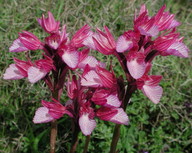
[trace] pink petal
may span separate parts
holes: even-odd
[[[158,86],[150,86],[144,85],[142,89],[141,89],[144,94],[154,103],[157,104],[159,102],[162,95],[163,91],[162,87]]]
[[[47,72],[41,70],[35,67],[31,66],[28,70],[28,79],[31,83],[35,83],[40,80],[44,77],[46,76]]]
[[[175,42],[177,43],[173,43],[167,50],[166,53],[177,56],[187,58],[188,56],[188,52],[189,50],[186,45],[180,42]]]
[[[28,51],[29,49],[24,46],[21,42],[19,38],[14,41],[13,42],[13,43],[9,49],[9,52],[17,52]]]
[[[121,108],[116,109],[118,110],[118,113],[112,117],[109,121],[113,122],[117,124],[121,124],[128,125],[129,120],[127,115],[123,109]]]
[[[96,48],[92,37],[95,36],[93,37],[97,37],[97,34],[91,31],[89,31],[89,36],[84,40],[82,44],[88,47],[89,48],[94,49],[92,50],[96,50]]]
[[[96,126],[96,121],[89,118],[88,114],[82,114],[84,115],[80,116],[79,121],[79,125],[81,130],[83,134],[87,136],[88,135],[90,135]]]
[[[128,41],[124,35],[123,35],[118,38],[116,48],[117,52],[121,53],[126,51],[132,48],[133,46],[133,42],[129,40]]]
[[[79,53],[76,51],[64,51],[63,55],[62,56],[63,61],[71,68],[73,69],[76,68],[79,62]]]
[[[44,107],[41,107],[37,109],[35,113],[35,115],[33,119],[33,122],[37,124],[38,123],[46,123],[51,121],[55,119],[47,112],[49,112],[48,108]]]
[[[91,67],[89,68],[95,68],[98,64],[99,66],[99,63],[96,59],[96,58],[92,56],[88,56],[80,62],[78,66],[78,68],[80,68],[84,69],[87,64]]]
[[[154,25],[155,26],[153,26],[149,29],[148,30],[144,27],[141,26],[137,28],[139,29],[139,30],[142,35],[150,36],[154,37],[158,35],[159,31],[158,27]]]
[[[106,99],[107,99],[107,101],[105,105],[105,106],[109,106],[112,107],[110,106],[115,107],[120,107],[121,103],[118,98],[117,95],[111,95],[113,94],[109,95]]]
[[[16,66],[15,64],[13,64],[9,65],[9,66],[6,70],[3,76],[3,79],[8,80],[15,80],[24,78],[24,77],[20,72]]]
[[[127,67],[131,75],[134,79],[138,79],[142,77],[145,72],[146,66],[145,62],[138,63],[136,59],[129,61],[127,61]]]
[[[81,84],[82,86],[97,87],[102,86],[102,84],[100,78],[97,73],[93,70],[90,71],[83,76],[81,80]]]

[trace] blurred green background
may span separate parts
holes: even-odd
[[[0,75],[0,152],[7,153],[24,152],[28,153],[49,152],[49,138],[50,124],[41,124],[37,125],[33,124],[32,120],[35,111],[40,105],[40,99],[49,99],[49,93],[46,89],[46,86],[41,82],[32,85],[26,79],[11,81],[3,80],[2,76],[9,64],[13,62],[12,57],[24,59],[25,53],[9,53],[8,49],[12,43],[18,36],[18,32],[24,30],[32,32],[42,40],[45,36],[45,34],[37,23],[37,18],[49,11],[53,13],[56,19],[67,25],[67,31],[72,34],[86,23],[90,25],[94,30],[97,27],[101,28],[106,24],[114,35],[116,39],[125,31],[132,29],[134,13],[135,9],[139,9],[140,5],[144,3],[148,6],[150,16],[156,13],[163,4],[167,4],[167,10],[176,15],[176,19],[183,23],[177,30],[185,37],[184,42],[191,50],[192,26],[192,1],[190,0],[109,0],[43,0],[27,0],[23,1],[19,0],[0,0]],[[151,102],[139,91],[135,93],[130,104],[127,109],[127,113],[130,119],[130,125],[121,127],[121,136],[117,147],[120,153],[142,153],[146,152],[155,153],[192,153],[192,61],[191,57],[186,59],[170,56],[168,57],[159,57],[154,60],[152,74],[163,75],[163,79],[160,83],[164,90],[164,93],[160,103],[155,105]],[[114,124],[97,120],[98,124],[91,137],[91,141],[89,148],[89,153],[104,153],[109,151]],[[57,143],[57,153],[63,153],[68,152],[70,145],[71,138],[69,117],[65,117],[59,120],[59,129]],[[85,137],[80,133],[79,140],[79,144],[76,151],[81,153],[85,142]],[[36,52],[29,53],[34,57],[40,58],[42,52]],[[109,62],[112,57],[106,58],[98,53],[98,58],[102,59]],[[119,76],[123,73],[117,65],[115,70]]]

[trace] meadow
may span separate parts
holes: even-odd
[[[50,10],[54,15],[56,20],[60,20],[62,25],[66,23],[68,32],[74,34],[75,31],[87,23],[94,29],[97,27],[101,28],[106,24],[114,35],[116,39],[125,31],[132,29],[134,15],[135,9],[139,9],[141,4],[145,3],[151,15],[157,12],[162,5],[166,4],[167,10],[176,15],[176,19],[183,24],[177,28],[181,35],[185,37],[184,42],[192,50],[192,45],[191,41],[192,35],[192,0],[148,0],[144,1],[140,0],[40,0],[27,0],[23,1],[15,0],[0,0],[1,9],[0,10],[0,108],[0,152],[5,153],[36,153],[40,152],[44,153],[49,152],[49,140],[50,124],[34,124],[32,121],[35,111],[40,105],[41,99],[48,99],[50,94],[46,89],[46,85],[41,82],[34,84],[30,84],[26,79],[10,81],[2,79],[4,73],[9,64],[13,62],[12,58],[16,56],[17,58],[24,59],[25,53],[9,53],[8,51],[11,44],[18,36],[18,32],[29,31],[33,33],[41,39],[45,38],[45,34],[38,24],[37,19]],[[158,75],[162,75],[163,79],[160,84],[163,88],[164,92],[159,104],[155,105],[150,101],[139,91],[134,94],[126,111],[131,123],[127,126],[121,126],[121,136],[117,147],[120,153],[142,153],[146,152],[153,153],[192,153],[192,58],[181,58],[173,56],[167,57],[157,57],[153,62],[154,67],[151,73]],[[110,145],[115,124],[98,120],[98,125],[92,134],[88,152],[93,153],[105,153],[109,152]],[[65,153],[70,148],[71,138],[71,129],[68,116],[58,120],[57,153]],[[77,148],[77,152],[82,152],[85,142],[85,136],[79,134],[79,144]],[[102,60],[108,63],[112,60],[112,56],[106,58],[102,55],[93,51],[97,58]],[[114,71],[119,75],[122,75],[122,70],[118,68],[117,60],[113,60],[113,64],[117,66]],[[34,52],[30,55],[38,58],[42,54],[39,52]],[[63,96],[61,100],[66,101],[66,97]]]

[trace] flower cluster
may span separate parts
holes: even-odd
[[[182,57],[188,57],[188,49],[183,42],[183,37],[179,38],[179,33],[176,33],[176,28],[181,24],[174,19],[174,15],[165,11],[165,5],[152,17],[148,15],[148,11],[143,4],[138,15],[135,15],[134,22],[134,26],[133,30],[126,31],[116,41],[106,25],[104,28],[105,32],[97,28],[96,32],[91,31],[89,26],[85,25],[73,35],[70,40],[69,35],[66,31],[66,26],[60,27],[60,22],[55,20],[51,12],[48,12],[48,17],[42,16],[38,21],[43,30],[49,34],[42,43],[33,33],[25,31],[19,33],[19,37],[13,43],[9,49],[10,52],[21,52],[31,50],[44,50],[43,58],[33,62],[28,56],[26,61],[21,60],[14,58],[15,63],[10,65],[6,70],[4,75],[4,79],[12,80],[28,78],[29,82],[34,83],[43,79],[52,93],[52,102],[41,100],[43,107],[37,108],[33,121],[35,123],[46,123],[61,118],[65,113],[73,118],[80,128],[84,135],[90,135],[96,125],[95,117],[105,121],[110,121],[119,124],[128,124],[128,117],[124,110],[128,99],[126,94],[132,94],[137,89],[141,90],[153,103],[157,104],[160,100],[163,91],[159,84],[162,76],[149,75],[149,72],[152,67],[152,61],[154,57],[159,55],[164,56],[172,55]],[[113,55],[117,57],[126,75],[126,80],[120,79],[116,77],[112,69],[108,71],[105,64],[99,61],[94,57],[89,55],[90,50],[96,50],[105,55]],[[60,99],[64,86],[66,86],[69,99],[63,106],[60,102]],[[73,76],[69,75],[67,82],[65,79],[69,70],[73,72]],[[135,87],[129,91],[130,87]]]

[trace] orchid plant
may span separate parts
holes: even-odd
[[[189,50],[183,42],[183,37],[179,37],[179,33],[176,32],[176,28],[180,25],[180,22],[176,21],[173,14],[165,11],[165,5],[152,17],[148,15],[148,11],[144,5],[142,5],[139,14],[135,14],[133,30],[126,31],[116,41],[106,25],[103,31],[97,28],[94,33],[87,24],[77,31],[70,39],[69,35],[66,31],[66,26],[60,27],[60,22],[55,20],[51,12],[48,12],[48,17],[43,16],[37,20],[42,28],[48,35],[42,43],[35,35],[30,32],[25,31],[19,33],[19,37],[15,40],[9,49],[10,52],[17,52],[41,50],[43,51],[41,59],[35,61],[27,55],[25,61],[15,58],[13,63],[5,71],[3,78],[7,80],[14,80],[27,78],[29,82],[33,84],[41,80],[45,82],[52,95],[50,95],[50,101],[41,100],[42,106],[37,109],[34,116],[33,121],[36,124],[51,122],[50,153],[54,153],[57,133],[57,120],[67,114],[73,121],[73,138],[70,152],[75,152],[78,140],[78,133],[81,131],[84,135],[89,137],[96,126],[96,118],[101,120],[113,122],[116,124],[110,150],[111,153],[115,153],[117,144],[120,134],[120,124],[128,125],[129,121],[128,116],[125,111],[128,103],[133,93],[138,89],[155,104],[159,103],[164,89],[158,85],[162,78],[160,75],[149,75],[152,65],[152,61],[157,55],[164,56],[172,55],[187,58]],[[116,76],[111,65],[109,71],[106,67],[106,64],[98,60],[93,56],[90,55],[90,50],[98,51],[105,55],[112,55],[117,58],[125,75],[125,79],[121,76]],[[68,99],[64,104],[61,100],[61,96],[64,88],[66,88]],[[86,146],[84,152],[87,152]]]

